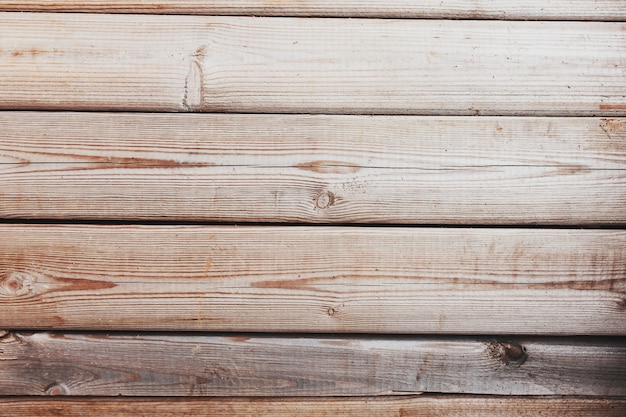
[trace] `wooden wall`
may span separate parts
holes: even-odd
[[[528,1],[308,0],[0,1],[0,416],[344,415],[349,416],[626,416],[626,2],[622,0]]]

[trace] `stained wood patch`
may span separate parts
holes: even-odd
[[[57,398],[53,399],[29,397],[0,398],[0,414],[12,417],[51,416],[82,417],[88,415],[97,415],[103,417],[127,417],[140,415],[148,409],[152,417],[177,417],[182,415],[226,417],[251,415],[263,417],[304,415],[314,417],[341,416],[368,417],[390,416],[409,417],[498,417],[509,415],[528,417],[622,417],[626,411],[626,398],[606,398],[598,399],[570,397],[566,398],[516,397],[423,396],[407,397],[322,398],[217,398],[188,398],[112,399]]]
[[[522,339],[518,340],[409,338],[321,338],[246,336],[180,336],[141,334],[127,335],[95,335],[48,333],[7,333],[0,341],[1,354],[0,367],[3,377],[0,381],[0,393],[5,395],[204,396],[401,395],[425,392],[524,395],[581,395],[626,396],[626,347],[622,342],[598,339],[587,341],[564,339]]]
[[[0,217],[23,219],[171,220],[260,222],[451,224],[626,224],[626,119],[609,118],[418,117],[404,116],[207,115],[51,113],[43,112],[0,112]]]
[[[144,13],[167,14],[177,13],[185,14],[233,15],[274,16],[378,17],[413,18],[493,19],[600,20],[626,20],[626,7],[620,1],[610,0],[579,0],[575,1],[553,0],[549,2],[538,0],[530,0],[522,2],[507,0],[462,0],[458,1],[420,0],[388,0],[383,2],[370,0],[309,0],[305,2],[293,1],[259,0],[161,0],[154,1],[118,0],[31,0],[27,1],[1,0],[0,10],[11,11],[47,11]]]
[[[626,115],[626,84],[624,80],[624,23],[600,22],[463,21],[433,20],[326,19],[21,13],[0,14],[0,109],[11,109],[252,112],[451,115],[598,115],[611,116]]]
[[[79,226],[0,226],[0,328],[34,329],[183,330],[305,332],[501,334],[569,334],[626,335],[626,232],[614,230],[568,230],[304,227]]]

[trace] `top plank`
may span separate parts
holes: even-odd
[[[0,10],[11,11],[101,12],[112,13],[185,14],[230,15],[282,16],[369,17],[420,18],[487,19],[518,20],[596,20],[613,21],[626,20],[626,2],[611,0],[560,0],[556,1],[528,0],[523,2],[508,0],[333,0],[284,1],[268,0],[161,0],[154,1],[142,0],[35,0],[22,1],[0,0]]]
[[[280,18],[19,13],[0,13],[0,109],[39,110],[195,111],[207,112],[454,115],[626,116],[626,24],[614,22],[552,22]]]

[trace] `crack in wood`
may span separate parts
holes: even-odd
[[[185,79],[183,99],[182,100],[182,106],[187,112],[202,111],[202,93],[203,77],[202,62],[205,56],[206,45],[202,45],[193,52],[190,57],[191,59],[189,71]]]

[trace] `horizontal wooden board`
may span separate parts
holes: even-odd
[[[1,225],[0,236],[0,328],[29,329],[166,330],[308,332],[402,333],[626,335],[626,230],[555,230],[432,228],[122,226],[87,226]]]
[[[0,395],[192,396],[329,396],[414,394],[423,392],[522,395],[581,395],[626,396],[626,345],[623,339],[526,339],[522,340],[407,338],[274,337],[245,335],[209,336],[182,336],[148,334],[108,335],[8,332],[0,341]]]
[[[0,217],[16,219],[169,220],[260,222],[450,224],[533,224],[556,225],[601,224],[626,225],[626,119],[595,118],[352,116],[84,113],[28,112],[0,112]]]
[[[0,109],[193,111],[226,112],[454,115],[596,115],[613,116],[626,115],[626,83],[624,75],[626,40],[624,22],[559,22],[344,19],[171,16],[85,14],[1,13],[0,22]]]
[[[429,0],[388,0],[384,1],[364,0],[308,0],[304,2],[265,0],[89,0],[0,0],[0,10],[9,11],[47,11],[80,12],[135,13],[163,13],[225,15],[288,16],[391,17],[398,18],[510,19],[579,20],[609,20],[613,21],[626,20],[626,7],[622,1],[610,0],[578,0],[574,1],[554,0],[548,2],[539,0],[528,0],[523,2],[508,0],[461,0],[451,1]]]
[[[102,417],[124,417],[149,415],[157,417],[200,416],[222,417],[245,416],[271,417],[278,416],[306,416],[317,417],[340,416],[366,417],[370,416],[417,417],[499,417],[509,415],[520,417],[622,417],[626,412],[626,398],[572,398],[468,396],[422,396],[407,397],[321,398],[192,398],[184,399],[172,397],[166,399],[152,398],[147,399],[122,398],[118,399],[98,398],[56,398],[34,397],[0,398],[0,416],[13,417],[51,416],[80,417],[95,415]]]

